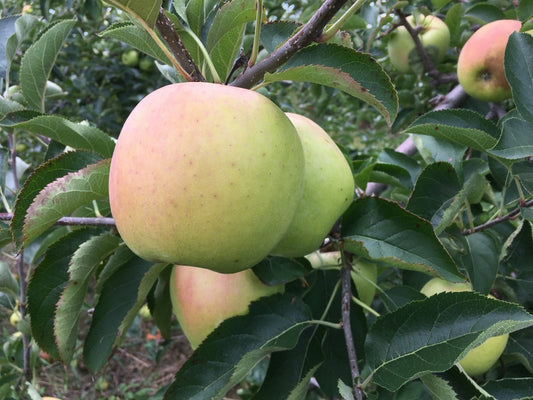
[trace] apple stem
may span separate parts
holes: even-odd
[[[380,314],[371,307],[366,304],[356,297],[354,296],[352,296],[352,301],[358,305],[365,310],[377,317],[380,317]]]
[[[342,317],[342,325],[344,333],[350,367],[352,378],[353,393],[356,400],[363,400],[362,391],[360,388],[361,383],[359,370],[357,362],[357,357],[353,339],[351,327],[350,312],[351,299],[353,297],[351,289],[351,274],[352,266],[350,261],[351,257],[350,253],[342,251],[342,264],[341,273],[342,295],[341,307]]]

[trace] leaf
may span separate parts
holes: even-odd
[[[411,187],[415,184],[422,169],[418,163],[413,158],[408,156],[404,154],[391,149],[385,149],[378,155],[378,162],[383,163],[394,165],[400,167],[409,173],[411,181]]]
[[[446,201],[454,197],[460,189],[459,181],[455,169],[448,163],[439,162],[428,165],[419,176],[414,189],[409,198],[406,209],[416,214],[429,221],[431,221],[433,217]]]
[[[150,28],[154,27],[160,9],[162,5],[162,0],[149,0],[151,1],[143,0],[108,0],[108,3],[124,11],[132,16],[136,19],[147,24]]]
[[[19,192],[15,203],[14,214],[11,224],[12,235],[19,250],[22,246],[22,232],[27,211],[34,199],[44,187],[59,178],[65,175],[79,170],[84,168],[88,165],[100,161],[101,157],[93,153],[85,152],[73,152],[65,153],[40,165],[26,180],[22,188]]]
[[[269,256],[253,267],[254,272],[262,282],[270,286],[287,283],[307,275],[312,269],[311,265],[307,259],[303,258],[288,258],[273,256]]]
[[[533,131],[533,122],[526,121],[518,118],[508,118],[503,122],[502,133],[498,143],[488,152],[502,158],[510,160],[516,160],[533,156],[533,135],[531,135],[531,131]]]
[[[24,54],[21,61],[20,74],[20,83],[24,96],[28,102],[29,106],[41,112],[45,112],[45,88],[50,73],[55,63],[58,53],[61,49],[64,41],[75,24],[74,20],[63,20],[50,27],[32,44]]]
[[[19,116],[24,118],[26,112],[9,114],[5,119],[0,122],[0,126],[23,129],[36,134],[47,136],[53,140],[77,150],[83,150],[92,151],[106,158],[111,156],[114,150],[115,142],[109,135],[97,128],[83,123],[78,123],[72,122],[62,117],[51,115],[40,115],[27,120],[25,119],[19,120]]]
[[[261,27],[260,38],[260,42],[269,53],[273,51],[280,45],[286,41],[302,24],[295,21],[282,21],[270,21],[266,23]]]
[[[108,180],[110,159],[107,159],[88,166],[76,172],[72,172],[60,178],[49,184],[34,198],[32,203],[28,209],[24,221],[22,242],[26,245],[31,242],[55,223],[56,221],[72,212],[81,206],[93,200],[107,197],[108,193]]]
[[[253,21],[256,15],[256,0],[233,0],[224,4],[217,12],[210,27],[207,37],[206,46],[215,67],[221,78],[223,79],[228,76],[238,52],[241,48],[244,31],[246,23]]]
[[[398,107],[398,100],[396,92],[388,76],[380,65],[368,55],[343,46],[332,44],[317,44],[305,48],[297,53],[277,72],[265,74],[264,81],[269,83],[287,80],[316,83],[338,89],[366,102],[378,110],[390,125],[397,115]]]
[[[0,76],[4,81],[6,78],[6,74],[8,70],[8,66],[9,62],[6,56],[6,48],[9,37],[15,33],[15,23],[20,16],[16,15],[14,16],[10,16],[0,19]]]
[[[256,364],[266,356],[275,351],[289,350],[295,347],[303,330],[308,327],[311,316],[309,310],[301,300],[286,294],[267,297],[251,303],[249,314],[232,318],[225,321],[211,334],[206,339],[180,369],[164,395],[164,400],[177,399],[199,400],[204,399],[221,399],[228,390],[243,379],[252,368]]]
[[[145,276],[149,272],[153,264],[137,257],[126,247],[108,262],[115,264],[114,272],[104,282],[96,305],[90,327],[85,340],[83,352],[85,364],[93,373],[97,371],[104,365],[111,353],[113,345],[116,341],[119,328],[132,308],[136,304],[138,290]]]
[[[500,400],[530,400],[532,397],[533,377],[525,377],[523,378],[509,378],[489,381],[483,388],[497,399]]]
[[[398,204],[374,197],[367,197],[356,200],[344,214],[341,228],[345,249],[355,254],[401,268],[414,270],[440,276],[450,281],[461,281],[461,276],[457,270],[454,262],[436,236],[430,224],[426,221],[400,207]]]
[[[461,258],[468,273],[469,278],[474,290],[483,294],[488,294],[494,283],[498,271],[500,250],[500,245],[497,239],[489,232],[480,232],[466,236],[468,247],[465,251],[465,255]]]
[[[431,111],[423,115],[413,122],[410,127],[406,129],[405,133],[410,133],[428,135],[437,138],[441,138],[481,151],[485,151],[493,147],[496,143],[500,133],[496,125],[479,114],[473,111],[465,109],[446,110]]]
[[[511,87],[513,99],[517,109],[523,118],[533,124],[533,100],[531,94],[533,91],[533,68],[530,67],[533,65],[533,37],[528,34],[513,33],[509,38],[505,52],[504,64],[506,77]]]
[[[159,329],[164,339],[169,339],[171,335],[171,317],[173,312],[169,289],[172,266],[169,266],[159,274],[157,282],[147,297],[147,301],[151,315],[156,325]]]
[[[170,60],[168,58],[158,45],[154,42],[153,38],[148,34],[146,30],[135,24],[130,22],[120,22],[112,25],[102,32],[101,31],[100,36],[112,38],[123,42],[156,59],[165,64],[170,64]]]
[[[19,296],[19,286],[17,281],[13,275],[10,268],[8,264],[0,260],[0,293],[5,293],[10,295],[16,298]]]
[[[530,327],[519,331],[514,333],[509,337],[508,344],[505,350],[505,354],[515,356],[524,366],[528,371],[533,372],[533,328]]]
[[[533,160],[523,160],[525,161],[520,161],[513,163],[512,167],[512,171],[513,175],[517,176],[522,184],[530,194],[533,194]]]
[[[9,37],[6,42],[5,52],[6,60],[6,77],[10,71],[12,62],[15,56],[17,51],[22,43],[28,38],[28,36],[35,26],[40,22],[39,18],[29,13],[25,13],[17,18],[15,24],[15,34]]]
[[[373,371],[373,383],[394,392],[409,381],[430,372],[438,372],[448,370],[469,351],[490,337],[512,332],[533,325],[533,316],[517,305],[500,301],[472,292],[462,292],[458,293],[444,292],[432,296],[424,300],[410,303],[394,312],[379,317],[369,331],[365,345],[368,365]]]
[[[219,0],[188,0],[186,7],[186,17],[182,19],[184,19],[188,24],[191,29],[196,35],[200,36],[203,28],[206,21],[213,11]],[[179,15],[183,17],[183,12]],[[176,5],[177,1],[174,2]]]
[[[488,3],[482,3],[476,4],[465,11],[465,17],[478,24],[483,24],[501,19],[505,19],[505,15],[500,8],[487,2]]]
[[[68,283],[62,293],[57,305],[56,318],[54,328],[54,332],[60,356],[65,363],[69,363],[73,357],[78,335],[78,324],[80,314],[87,291],[88,285],[100,263],[105,259],[116,249],[120,242],[120,238],[106,233],[101,235],[93,237],[81,245],[73,255],[68,271],[69,275]]]
[[[435,375],[431,374],[426,374],[420,377],[421,380],[429,391],[434,399],[460,400],[456,393],[447,381]]]
[[[82,229],[71,232],[50,246],[43,259],[34,270],[30,278],[28,286],[28,308],[31,318],[31,324],[32,334],[39,347],[55,358],[59,356],[54,333],[54,322],[57,302],[59,301],[62,292],[69,279],[68,268],[72,255],[79,247],[83,243],[91,238],[96,231],[89,229]]]

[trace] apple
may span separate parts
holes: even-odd
[[[11,325],[15,327],[17,327],[18,323],[21,321],[22,317],[20,311],[16,310],[12,312],[9,319]]]
[[[351,168],[342,152],[328,134],[317,124],[310,119],[301,115],[290,113],[286,113],[288,117],[294,125],[302,143],[305,163],[305,169],[303,193],[297,207],[296,212],[287,231],[281,240],[271,253],[277,255],[288,257],[301,257],[318,249],[336,221],[349,206],[353,199],[355,188]]]
[[[510,35],[521,28],[521,21],[506,19],[491,22],[478,29],[465,43],[459,55],[457,66],[457,74],[459,82],[467,94],[475,98],[483,101],[496,102],[504,100],[511,96],[511,90],[506,78],[504,70],[504,59],[505,49]]]
[[[251,302],[265,296],[283,292],[284,285],[268,286],[260,281],[251,269],[246,270],[231,274],[221,274],[208,269],[188,266],[174,266],[171,275],[170,292],[173,310],[184,333],[188,339],[193,349],[197,348],[204,339],[222,322],[231,317],[239,315],[245,315]]]
[[[365,304],[370,305],[374,298],[376,290],[377,274],[377,264],[369,262],[357,258],[352,264],[353,271],[352,271],[351,275],[358,293],[358,298]],[[319,252],[317,251],[307,255],[306,257],[314,268],[340,267],[342,261],[340,251],[324,252]]]
[[[139,63],[139,55],[138,51],[133,49],[128,49],[130,50],[125,51],[122,53],[121,58],[122,64],[128,67],[136,67]]]
[[[500,357],[506,347],[509,335],[505,334],[503,335],[495,336],[488,339],[480,345],[469,351],[459,362],[464,371],[471,376],[478,376],[488,371]],[[447,291],[452,292],[472,291],[472,286],[468,283],[455,283],[449,282],[441,278],[432,278],[424,285],[420,291],[428,297],[434,294]]]
[[[436,59],[433,61],[440,61],[448,50],[450,43],[450,32],[446,24],[440,19],[432,15],[420,15],[416,21],[414,16],[410,14],[406,19],[409,24],[415,28],[420,26],[419,38],[423,46],[428,50],[429,55],[435,55]],[[409,60],[409,55],[412,51],[416,51],[414,42],[410,34],[404,26],[400,26],[392,32],[387,48],[389,59],[394,67],[401,72],[407,72],[411,71],[411,64]]]
[[[149,261],[205,267],[218,272],[231,273],[250,268],[267,256],[285,234],[294,215],[303,191],[304,159],[302,147],[296,130],[287,116],[269,99],[251,90],[211,83],[190,82],[167,85],[149,94],[132,110],[121,131],[111,161],[109,181],[110,206],[118,231],[127,245],[139,256]]]

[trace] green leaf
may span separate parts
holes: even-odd
[[[14,277],[8,264],[0,260],[0,293],[5,293],[10,295],[16,298],[19,296],[19,286],[17,281]]]
[[[40,115],[27,120],[19,120],[19,117],[24,117],[27,113],[21,112],[9,114],[5,119],[0,122],[0,126],[22,129],[36,134],[46,136],[53,140],[77,150],[85,150],[92,151],[101,155],[105,158],[111,157],[116,142],[109,135],[97,128],[84,123],[78,123],[72,122],[62,117],[51,115]]]
[[[263,283],[272,286],[280,284],[284,284],[307,275],[312,268],[308,260],[304,258],[288,258],[273,256],[269,256],[253,267],[253,271]]]
[[[479,114],[473,111],[465,109],[455,110],[447,110],[431,111],[423,115],[413,122],[405,132],[431,136],[437,138],[441,138],[481,151],[485,151],[493,147],[496,143],[500,133],[496,125]]]
[[[532,397],[533,377],[525,377],[523,378],[509,378],[489,381],[483,388],[497,399],[500,400],[530,400]]]
[[[532,16],[533,16],[533,0],[521,0],[518,6],[517,13],[518,11],[518,18],[523,22],[524,22]]]
[[[533,328],[530,327],[513,333],[509,338],[507,348],[506,346],[505,353],[507,355],[511,355],[517,358],[525,367],[528,371],[533,372]]]
[[[355,254],[401,268],[414,270],[440,276],[451,281],[461,281],[462,279],[452,259],[436,236],[430,223],[407,211],[395,203],[377,198],[367,197],[356,200],[344,215],[341,230],[344,242],[345,249]]]
[[[124,11],[132,16],[136,19],[145,23],[152,29],[154,26],[162,4],[162,0],[106,0],[112,5]]]
[[[354,400],[354,397],[353,390],[350,386],[346,385],[343,381],[339,379],[338,384],[339,393],[342,399],[345,400]]]
[[[6,61],[6,77],[9,74],[11,67],[12,62],[20,46],[28,37],[30,33],[36,25],[40,22],[39,18],[31,14],[27,13],[18,17],[15,23],[15,34],[11,36],[7,39],[5,51]]]
[[[513,175],[517,176],[520,182],[530,194],[533,194],[533,164],[531,160],[523,160],[525,161],[520,161],[513,163],[512,167],[512,171]]]
[[[494,283],[498,271],[500,250],[500,245],[497,239],[489,232],[480,232],[465,236],[468,246],[462,259],[463,264],[467,271],[474,290],[483,294],[488,294]]]
[[[319,44],[305,48],[294,55],[281,69],[274,73],[267,73],[264,78],[265,82],[269,83],[287,80],[318,83],[325,86],[334,87],[366,102],[378,110],[390,125],[397,115],[398,107],[398,100],[396,92],[388,76],[380,65],[368,55],[343,46],[332,44]]]
[[[470,350],[483,342],[490,337],[500,335],[522,329],[533,325],[533,316],[517,305],[500,301],[472,292],[462,292],[458,293],[444,292],[430,297],[424,300],[410,303],[394,312],[379,317],[369,331],[365,345],[368,364],[373,371],[373,382],[391,391],[395,391],[409,381],[430,372],[444,371],[450,368]]]
[[[115,39],[123,42],[154,58],[163,63],[170,65],[170,61],[162,50],[155,42],[152,37],[148,34],[146,30],[135,24],[130,22],[123,22],[119,23],[115,23],[99,34],[102,36]]]
[[[207,36],[206,47],[218,73],[223,80],[227,77],[232,67],[236,57],[242,45],[242,40],[246,23],[253,21],[256,15],[256,0],[233,0],[226,3],[217,11],[210,28]]]
[[[50,246],[43,259],[34,270],[30,278],[28,286],[28,308],[31,318],[31,324],[32,334],[39,347],[55,358],[60,358],[55,340],[54,329],[56,306],[63,290],[69,279],[68,268],[73,253],[97,231],[88,229],[81,229],[72,232]]]
[[[533,92],[533,69],[523,67],[533,65],[533,36],[524,33],[520,34],[515,32],[509,38],[505,52],[504,64],[506,77],[511,87],[513,99],[517,109],[525,120],[533,123],[533,99],[531,95]]]
[[[171,318],[173,313],[169,287],[172,268],[172,266],[169,266],[159,274],[157,281],[152,290],[147,297],[147,301],[151,315],[156,325],[165,339],[169,339],[171,335]]]
[[[261,27],[260,38],[260,42],[269,53],[273,51],[280,45],[286,41],[302,24],[295,21],[285,21],[270,21],[266,23]]]
[[[53,225],[56,221],[72,212],[81,206],[86,204],[92,200],[106,198],[108,194],[108,180],[110,159],[107,159],[88,166],[76,172],[72,172],[60,178],[49,184],[34,198],[32,203],[28,209],[24,220],[23,235],[22,240],[26,245],[35,239]]]
[[[153,264],[137,257],[126,247],[121,252],[110,260],[108,264],[114,264],[114,272],[103,283],[90,327],[85,340],[83,353],[86,365],[93,372],[98,371],[105,363],[111,353],[113,345],[116,341],[119,328],[132,308],[137,302],[137,293],[145,276],[150,270]]]
[[[69,363],[73,357],[78,336],[78,325],[80,314],[87,291],[88,286],[92,278],[94,273],[102,261],[105,259],[116,249],[120,242],[120,238],[106,233],[99,236],[94,236],[79,247],[73,255],[68,271],[69,275],[69,280],[57,304],[56,319],[54,327],[54,331],[60,356],[65,363]]]
[[[518,118],[509,118],[504,121],[502,129],[502,134],[498,142],[489,152],[499,157],[510,160],[515,160],[533,156],[533,135],[530,134],[533,130],[533,122],[526,121]]]
[[[459,180],[455,170],[449,163],[441,162],[429,164],[419,176],[414,189],[411,194],[406,209],[431,222],[433,217],[446,201],[454,197],[460,189]]]
[[[199,400],[204,399],[222,399],[225,393],[244,378],[247,374],[259,361],[272,352],[293,349],[297,344],[301,333],[309,324],[311,317],[309,310],[302,301],[288,294],[267,297],[251,303],[249,314],[232,318],[225,321],[212,333],[204,341],[176,374],[175,379],[169,387],[164,396],[164,400],[177,399]]]
[[[411,187],[415,184],[418,178],[421,171],[421,167],[413,158],[408,156],[404,154],[391,149],[385,149],[378,155],[378,161],[381,163],[391,164],[400,167],[409,173],[411,182]]]
[[[22,243],[24,220],[28,209],[33,202],[36,196],[49,184],[61,177],[69,173],[75,172],[101,160],[95,153],[83,152],[68,152],[63,154],[40,165],[26,180],[16,199],[13,218],[11,222],[11,228],[14,239],[18,249],[22,248]]]
[[[188,0],[186,7],[186,16],[184,19],[188,24],[191,29],[196,35],[200,36],[202,32],[202,29],[208,18],[214,10],[216,5],[220,1],[216,0]],[[175,0],[175,5],[177,2]]]
[[[462,32],[461,27],[461,22],[463,18],[463,9],[462,4],[456,3],[447,11],[446,16],[444,21],[448,27],[450,32],[450,42],[452,46],[458,44]]]
[[[465,17],[478,24],[483,24],[501,19],[505,19],[505,15],[500,8],[487,2],[485,3],[480,3],[473,6],[466,10]]]
[[[9,69],[8,65],[11,61],[6,58],[6,48],[9,37],[15,33],[15,26],[16,22],[19,17],[18,14],[14,16],[10,16],[0,19],[0,76],[4,81],[6,78],[6,74]]]
[[[50,27],[28,49],[22,58],[20,70],[20,83],[24,96],[28,102],[29,106],[41,112],[45,112],[45,90],[47,81],[58,54],[62,47],[63,43],[70,31],[75,26],[75,21],[71,20],[63,20]]]
[[[419,377],[429,391],[434,399],[460,400],[453,388],[447,381],[442,378],[432,374],[426,374]]]

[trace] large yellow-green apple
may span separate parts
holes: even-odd
[[[352,262],[352,271],[351,275],[355,285],[359,299],[365,304],[370,305],[374,299],[377,283],[377,265],[374,263],[368,262],[361,259],[358,259]],[[305,256],[314,268],[337,268],[341,266],[342,261],[340,251],[324,252],[316,251]]]
[[[471,376],[477,376],[483,374],[491,368],[499,358],[506,347],[509,335],[505,334],[503,335],[495,336],[488,339],[480,345],[469,351],[464,358],[459,361],[459,363],[466,373]],[[472,291],[472,286],[468,283],[452,283],[440,278],[432,278],[422,287],[421,292],[427,296],[442,292],[453,292]]]
[[[229,274],[221,274],[208,269],[186,266],[174,266],[171,276],[170,292],[173,309],[176,316],[185,335],[194,349],[223,321],[231,317],[248,313],[250,303],[262,297],[269,296],[273,294],[283,292],[284,285],[268,286],[260,281],[251,269]]]
[[[405,19],[414,28],[419,30],[418,36],[422,44],[429,54],[435,56],[434,62],[440,61],[448,50],[450,43],[450,32],[446,24],[440,19],[432,15],[421,15],[415,20],[415,16],[411,15]],[[411,69],[411,64],[409,60],[409,55],[412,51],[416,51],[415,44],[410,34],[404,26],[400,26],[392,32],[387,48],[390,61],[397,70],[401,72],[409,72]]]
[[[305,169],[303,193],[297,207],[296,212],[287,231],[277,246],[272,250],[272,254],[288,257],[297,257],[304,256],[318,249],[336,221],[352,202],[355,188],[351,169],[344,155],[331,138],[320,126],[310,119],[301,115],[290,113],[286,113],[288,117],[294,125],[302,143],[305,163]]]
[[[150,93],[132,110],[121,131],[110,165],[109,192],[111,209],[118,231],[128,246],[139,256],[150,261],[205,267],[219,272],[232,273],[251,267],[268,255],[287,230],[300,200],[303,187],[304,161],[302,148],[297,132],[288,117],[270,100],[254,91],[217,84],[196,82],[172,84]]]
[[[510,34],[521,29],[521,22],[516,20],[504,19],[491,22],[478,29],[466,42],[460,52],[457,64],[457,74],[459,82],[467,94],[477,99],[484,101],[497,102],[509,98],[511,94],[511,90],[506,78],[504,68],[504,60],[505,50]]]

